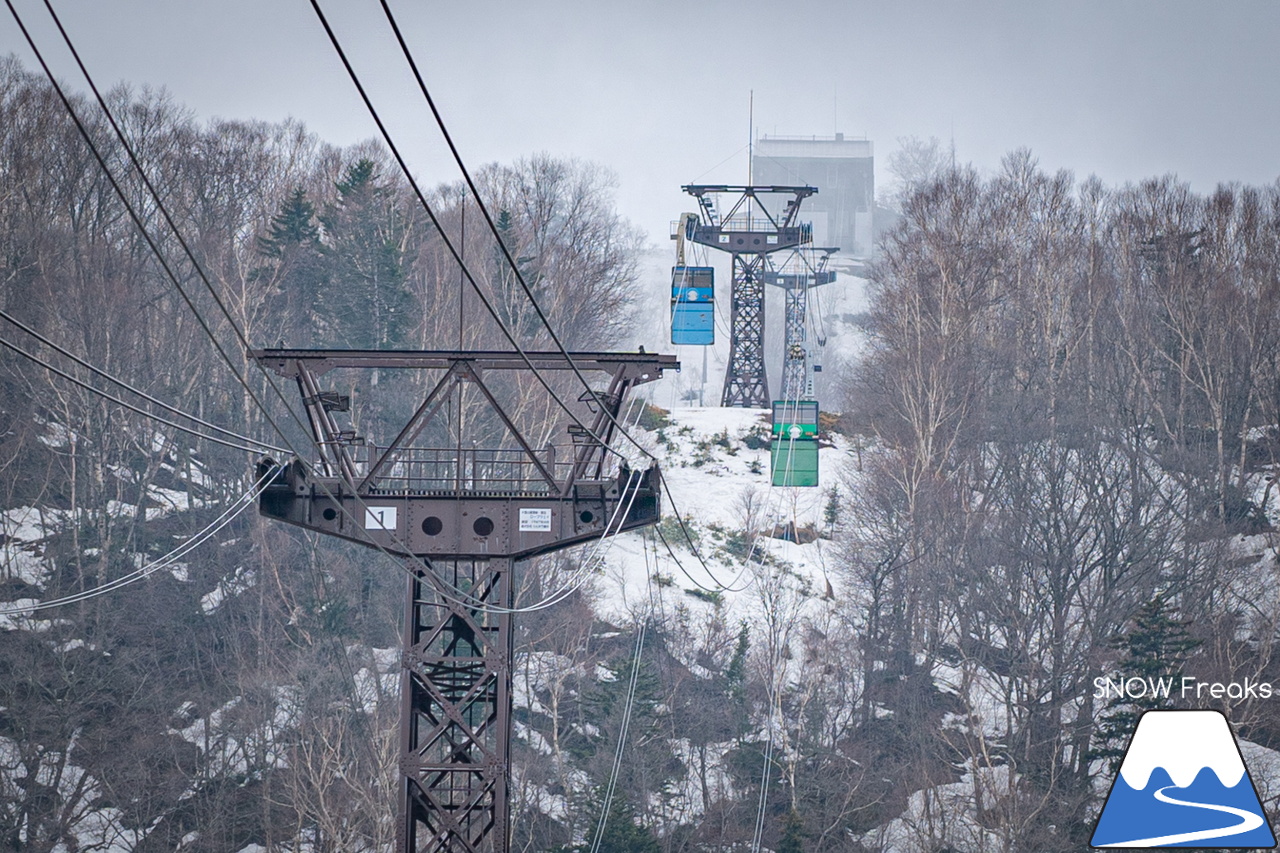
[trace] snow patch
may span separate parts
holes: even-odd
[[[189,492],[167,489],[155,486],[151,486],[148,490],[148,497],[160,506],[148,507],[146,511],[146,518],[150,520],[168,515],[174,512],[180,512],[191,509]]]
[[[884,853],[917,853],[921,850],[951,849],[961,851],[1000,850],[1008,849],[998,834],[983,827],[977,820],[979,803],[988,809],[1001,800],[1014,795],[1007,766],[983,767],[965,774],[960,781],[914,792],[901,815],[885,824],[864,834],[860,839],[864,847]]]
[[[39,541],[51,535],[45,518],[50,514],[46,511],[32,506],[23,506],[0,512],[0,533],[9,538],[27,542]]]
[[[216,588],[202,597],[200,602],[202,611],[207,615],[216,611],[227,598],[241,593],[251,587],[255,576],[255,571],[240,566],[231,577],[220,580]]]
[[[30,620],[34,614],[34,607],[39,604],[39,600],[32,598],[24,598],[9,602],[5,602],[0,613],[0,630],[37,630]]]
[[[39,441],[49,447],[54,448],[62,448],[68,446],[70,442],[72,433],[63,425],[55,422],[43,422],[47,430],[45,435],[38,436]]]
[[[553,749],[545,737],[535,729],[517,720],[512,722],[513,732],[516,736],[524,739],[534,751],[544,755],[553,755]]]
[[[398,646],[388,648],[374,648],[370,650],[375,664],[382,673],[396,673],[400,672],[403,652]]]
[[[120,518],[129,518],[136,517],[137,513],[137,508],[135,505],[112,499],[107,501],[106,506],[106,513],[109,517]]]

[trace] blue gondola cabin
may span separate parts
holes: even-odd
[[[672,343],[678,345],[710,345],[714,343],[714,267],[675,266],[672,271],[671,308]]]

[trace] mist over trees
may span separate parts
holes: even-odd
[[[793,852],[1083,851],[1133,704],[1093,699],[1093,678],[1112,673],[1190,673],[1202,681],[1279,680],[1273,490],[1280,425],[1280,187],[1225,186],[1201,196],[1169,176],[1115,189],[1044,170],[1024,151],[985,178],[931,141],[903,153],[894,199],[902,215],[872,272],[868,352],[846,381],[841,428],[861,449],[831,481],[823,539],[830,581],[821,591],[780,559],[759,559],[733,607],[714,592],[692,596],[660,572],[620,625],[605,623],[588,587],[552,608],[517,618],[512,846],[519,851],[587,850],[599,821],[619,733],[629,732],[600,850],[749,850],[758,820],[763,849]],[[0,616],[0,851],[386,851],[392,843],[402,574],[373,555],[245,515],[181,562],[125,590],[28,617]],[[551,349],[549,336],[461,183],[430,186],[442,235],[379,147],[330,147],[297,124],[197,119],[163,92],[119,88],[108,97],[219,298],[253,346],[496,349],[508,346],[490,309],[525,347]],[[230,363],[226,363],[147,247],[49,86],[11,60],[0,61],[0,310],[68,352],[141,390],[245,436],[281,443],[248,392],[270,399],[269,389],[89,103],[75,104]],[[4,602],[54,599],[120,578],[199,533],[248,487],[253,457],[131,412],[7,349],[0,353],[0,495],[6,524],[0,590]],[[632,295],[641,282],[642,235],[617,214],[604,168],[542,154],[476,169],[476,183],[522,276],[569,349],[611,349],[628,338]],[[384,371],[351,387],[353,423],[374,437],[397,425],[422,388]],[[735,530],[692,529],[735,564],[773,532],[759,493],[745,489]],[[1243,737],[1280,748],[1280,720],[1265,700],[1201,697],[1196,706],[1227,707]],[[1,317],[2,339],[99,388],[107,382]],[[543,389],[510,385],[520,417],[545,438],[564,426]],[[535,600],[579,568],[565,553],[522,568],[521,601]],[[487,309],[457,268],[446,234],[491,302]],[[705,450],[749,448],[751,437],[725,436]],[[502,429],[477,417],[472,427],[482,444]]]

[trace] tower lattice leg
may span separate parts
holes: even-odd
[[[770,403],[764,357],[765,315],[763,270],[766,256],[760,254],[736,254],[732,255],[733,275],[731,305],[731,332],[730,351],[721,405],[727,407],[764,408]]]
[[[806,340],[807,286],[789,287],[785,292],[785,344],[781,396],[782,400],[798,400],[806,397],[807,373],[807,354],[804,347]]]
[[[496,613],[457,602],[457,589],[484,605],[511,608],[511,559],[490,559],[433,561],[433,573],[416,572],[410,579],[406,607],[402,685],[400,784],[401,796],[399,849],[401,853],[509,853],[509,810],[507,793],[510,745],[512,633],[510,613]]]

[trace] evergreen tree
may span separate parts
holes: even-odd
[[[498,301],[498,308],[504,322],[513,332],[517,339],[526,344],[533,342],[541,330],[541,322],[519,283],[521,277],[537,299],[543,301],[540,295],[541,277],[535,265],[533,256],[517,254],[520,238],[515,222],[510,211],[504,208],[498,211],[495,224],[501,247],[495,243],[492,254],[495,278],[502,296]],[[519,272],[519,278],[508,261],[502,247],[506,248],[514,259]]]
[[[841,495],[838,486],[832,486],[827,491],[827,499],[824,505],[823,516],[823,520],[828,529],[827,534],[827,538],[832,538],[834,534],[834,529],[839,518],[841,506]]]
[[[732,718],[732,724],[736,737],[741,737],[749,728],[749,718],[747,710],[746,684],[747,674],[746,670],[747,658],[750,646],[750,627],[748,621],[742,620],[734,651],[725,672],[728,689],[728,710]]]
[[[302,245],[313,245],[318,242],[319,230],[314,222],[315,208],[307,199],[304,188],[297,187],[283,202],[279,211],[273,218],[267,235],[258,239],[259,251],[265,256],[276,259],[283,259],[291,248]]]
[[[336,186],[338,198],[321,216],[327,240],[329,275],[320,299],[326,326],[326,336],[333,345],[369,349],[391,349],[403,346],[410,324],[411,297],[406,285],[404,238],[408,228],[392,198],[391,187],[379,181],[376,165],[366,157],[349,166]]]
[[[313,345],[316,328],[315,306],[324,283],[325,274],[319,229],[315,221],[315,207],[307,198],[304,190],[299,186],[285,199],[264,236],[260,236],[257,243],[259,253],[274,262],[274,269],[262,269],[260,277],[271,282],[272,291],[267,298],[268,309],[278,324],[280,337],[296,347]]]
[[[803,822],[799,814],[793,809],[787,815],[784,825],[784,830],[775,853],[804,853],[803,842],[804,835]]]
[[[1187,630],[1190,620],[1178,620],[1175,607],[1161,594],[1142,606],[1134,616],[1131,630],[1113,638],[1110,644],[1123,652],[1116,668],[1122,679],[1139,678],[1143,680],[1172,679],[1175,686],[1180,683],[1182,668],[1188,657],[1202,642],[1190,636]],[[1112,773],[1117,771],[1142,712],[1168,704],[1168,700],[1159,698],[1149,690],[1144,697],[1117,696],[1111,699],[1100,716],[1099,731],[1096,744],[1090,753],[1090,759],[1107,759]]]
[[[661,847],[651,829],[638,823],[634,808],[619,785],[615,791],[608,811],[608,815],[597,853],[660,853]],[[586,853],[592,849],[597,827],[593,823],[588,832],[588,838],[582,845],[560,847],[560,853]],[[591,797],[588,814],[601,814],[605,797],[603,788],[595,788]]]

